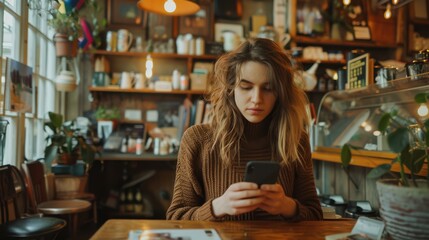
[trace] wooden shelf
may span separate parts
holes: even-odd
[[[176,161],[177,159],[177,154],[159,155],[155,155],[151,153],[143,153],[142,155],[138,155],[131,153],[124,153],[106,152],[102,152],[100,157],[97,157],[96,160],[101,161]]]
[[[397,46],[395,45],[369,41],[353,41],[337,40],[325,38],[316,38],[304,36],[297,36],[292,39],[297,43],[299,44],[312,45],[323,46],[344,47],[353,47],[374,48],[396,48]]]
[[[179,90],[165,91],[161,91],[150,89],[125,89],[117,87],[89,87],[89,91],[94,92],[118,93],[135,93],[156,94],[180,94],[185,95],[189,94],[196,95],[201,95],[206,93],[206,91],[202,90]]]
[[[384,164],[391,163],[395,156],[395,154],[391,153],[383,153],[377,152],[379,153],[374,153],[370,156],[358,155],[353,153],[352,158],[350,165],[370,168],[374,168],[380,164]],[[312,153],[312,158],[315,160],[330,162],[341,164],[341,157],[339,152],[327,152],[318,150]],[[424,165],[422,171],[418,174],[421,176],[427,176],[428,170],[428,165]],[[395,172],[399,172],[400,168],[399,164],[393,164],[391,171]],[[408,169],[406,169],[405,173],[409,173]]]
[[[152,58],[165,58],[186,59],[200,59],[215,60],[220,56],[210,55],[192,55],[186,54],[164,53],[150,53],[150,54]],[[149,53],[145,52],[116,52],[101,50],[97,50],[90,52],[92,54],[109,56],[118,56],[137,57],[146,57]]]
[[[298,58],[294,58],[297,62],[305,64],[310,64],[314,63],[318,61],[320,61],[320,64],[329,65],[342,65],[346,64],[346,60],[324,60],[310,59]]]

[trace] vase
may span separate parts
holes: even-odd
[[[376,182],[380,205],[380,214],[386,224],[387,231],[393,240],[419,240],[428,239],[429,233],[429,190],[427,180],[418,180],[419,186],[417,187],[411,187],[399,186],[397,180],[380,180]]]
[[[75,57],[77,56],[78,44],[77,40],[70,41],[67,35],[63,34],[56,33],[54,36],[54,40],[56,52],[56,56],[59,57]]]
[[[67,165],[72,165],[76,164],[78,158],[76,154],[62,153],[64,154],[59,154],[57,158],[57,162],[58,164]]]

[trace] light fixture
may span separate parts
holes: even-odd
[[[391,4],[389,4],[391,3],[387,4],[387,7],[384,13],[384,18],[386,19],[390,19],[391,15],[392,15],[391,8]]]
[[[385,9],[384,16],[385,19],[387,19],[391,18],[393,10],[401,7],[409,3],[414,0],[378,0],[377,3],[377,7],[383,9]]]
[[[163,15],[172,16],[181,16],[194,14],[200,10],[200,6],[194,2],[187,0],[139,0],[137,4],[138,7],[143,10]]]
[[[145,65],[146,69],[145,74],[146,78],[149,79],[152,77],[153,73],[153,61],[150,54],[149,53],[146,57],[146,61]]]
[[[427,104],[421,104],[419,107],[417,112],[420,117],[422,117],[426,116],[429,112],[429,110],[427,106],[425,105]]]
[[[343,0],[343,4],[346,6],[350,4],[351,2],[351,0]]]

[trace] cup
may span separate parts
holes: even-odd
[[[117,32],[113,31],[108,31],[106,35],[106,44],[107,42],[106,49],[108,51],[117,51]]]
[[[117,46],[117,50],[120,52],[124,52],[128,51],[132,43],[133,39],[133,34],[129,31],[125,29],[120,29],[119,31],[118,29]]]
[[[134,88],[137,89],[141,89],[145,88],[145,78],[143,74],[141,73],[137,73],[136,75],[135,73],[134,80],[135,84]]]
[[[224,31],[222,34],[223,39],[224,41],[223,43],[224,51],[228,52],[234,50],[240,43],[240,39],[238,35],[234,32],[228,31]]]
[[[132,88],[133,84],[133,77],[131,73],[129,72],[122,72],[121,76],[120,87],[121,88],[125,89]]]

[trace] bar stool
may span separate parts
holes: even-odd
[[[71,233],[73,237],[76,236],[78,223],[78,214],[87,211],[91,209],[91,204],[89,201],[76,199],[70,200],[48,200],[48,197],[46,189],[43,164],[39,161],[33,161],[21,164],[23,169],[26,177],[27,182],[27,186],[30,198],[30,205],[35,212],[39,212],[48,215],[67,215]]]
[[[42,239],[46,240],[51,239],[55,239],[60,231],[66,226],[66,222],[63,219],[50,217],[43,217],[39,215],[27,216],[28,204],[25,183],[24,179],[19,169],[11,165],[0,166],[0,211],[1,215],[0,234],[0,239]],[[9,207],[11,203],[13,207]]]

